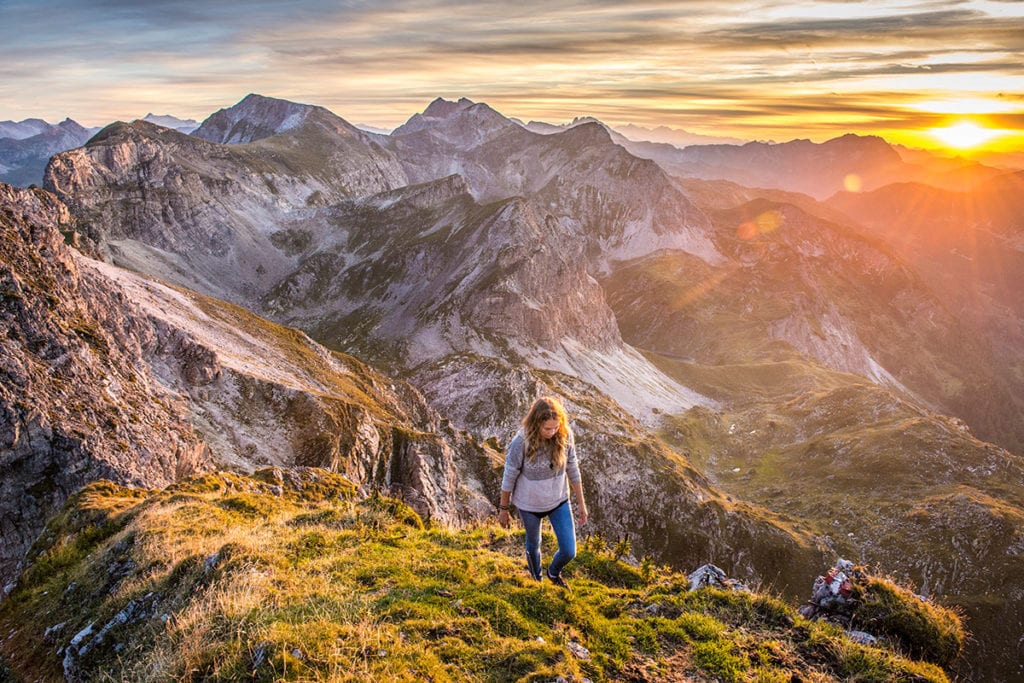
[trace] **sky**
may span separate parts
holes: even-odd
[[[325,107],[352,123],[394,128],[439,96],[485,102],[507,116],[562,124],[578,116],[593,116],[610,125],[667,126],[705,135],[780,141],[802,138],[823,141],[848,132],[881,135],[891,141],[925,148],[944,145],[935,130],[953,128],[951,144],[988,129],[991,148],[1024,149],[1024,0],[960,0],[781,2],[770,0],[641,2],[563,0],[559,2],[454,0],[364,1],[279,0],[136,2],[125,0],[0,0],[0,121],[38,117],[54,123],[67,117],[90,126],[156,113],[200,120],[252,92]]]

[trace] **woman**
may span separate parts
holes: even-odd
[[[576,539],[573,514],[569,501],[569,488],[576,499],[580,524],[585,524],[589,516],[583,493],[575,446],[565,409],[556,397],[543,397],[535,401],[522,421],[523,427],[512,440],[507,449],[499,508],[499,524],[508,528],[510,503],[516,505],[526,533],[526,552],[529,571],[534,580],[541,581],[541,519],[548,518],[558,541],[558,549],[546,571],[547,578],[559,587],[568,588],[561,576],[561,569],[576,556]]]

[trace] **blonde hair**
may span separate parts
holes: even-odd
[[[525,447],[524,454],[526,459],[531,460],[539,454],[545,446],[550,445],[550,463],[553,468],[559,469],[565,466],[567,459],[567,452],[571,439],[571,435],[566,410],[559,399],[549,396],[545,396],[536,400],[531,407],[522,421],[525,435]],[[557,419],[559,423],[558,430],[552,438],[548,440],[543,439],[540,432],[541,424],[552,419]]]

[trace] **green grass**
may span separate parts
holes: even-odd
[[[863,624],[864,629],[876,634],[892,638],[900,650],[914,657],[943,666],[949,666],[962,654],[967,636],[961,618],[954,612],[940,608],[915,596],[912,592],[890,581],[872,577],[865,588],[865,597],[857,612],[858,621]]]
[[[837,630],[802,621],[789,605],[768,594],[686,590],[686,577],[648,563],[635,567],[618,560],[629,548],[587,542],[565,572],[573,593],[530,580],[524,566],[521,532],[484,525],[458,530],[428,525],[401,502],[379,496],[358,499],[348,481],[322,470],[300,470],[283,477],[269,469],[252,477],[212,473],[158,492],[136,491],[101,482],[86,488],[50,523],[14,593],[0,607],[0,656],[16,678],[60,679],[67,645],[87,626],[111,628],[77,660],[83,676],[95,680],[265,680],[534,681],[573,677],[604,681],[671,671],[714,680],[909,680],[946,681],[943,670],[879,649],[853,645]],[[572,653],[571,642],[589,650],[587,659]],[[550,556],[555,540],[545,536],[545,555]]]

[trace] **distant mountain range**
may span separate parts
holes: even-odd
[[[182,119],[169,115],[156,115],[148,112],[141,120],[176,130],[183,133],[190,133],[200,126],[200,122],[190,119]]]
[[[959,673],[982,681],[1021,675],[1015,639],[1024,626],[1024,458],[1024,311],[1020,307],[1020,176],[977,164],[904,154],[879,138],[848,135],[831,141],[677,147],[632,141],[591,119],[560,128],[515,122],[483,103],[438,99],[386,136],[360,129],[324,108],[252,95],[211,115],[190,135],[146,121],[110,124],[81,146],[52,156],[42,191],[8,191],[13,234],[32,235],[36,223],[49,225],[45,252],[59,254],[52,273],[24,247],[7,283],[72,282],[56,301],[89,295],[68,309],[49,302],[44,285],[5,284],[3,304],[10,320],[28,321],[20,307],[30,299],[41,320],[12,341],[27,382],[57,364],[91,387],[104,372],[125,379],[131,367],[167,408],[157,426],[188,420],[180,431],[213,462],[249,470],[261,464],[321,464],[343,472],[368,489],[398,488],[422,513],[455,525],[490,511],[502,445],[514,434],[522,408],[540,392],[557,392],[568,401],[585,462],[594,528],[607,538],[629,537],[636,551],[677,566],[713,560],[734,574],[773,584],[799,600],[819,567],[839,555],[875,565],[929,594],[962,606],[975,637]],[[106,424],[63,394],[21,388],[4,398],[19,415],[51,414],[51,433],[87,434],[86,423]],[[23,549],[70,484],[21,517],[17,549]],[[43,485],[47,469],[27,438],[21,456],[29,473],[8,497]],[[80,452],[160,439],[159,431],[126,436],[113,428],[108,442],[74,441]],[[80,280],[56,275],[62,262],[87,272]],[[56,245],[60,234],[97,262]],[[145,476],[125,467],[109,474],[120,481]]]
[[[40,134],[51,128],[52,125],[41,119],[32,118],[17,122],[11,120],[0,121],[0,139],[7,138],[18,140]]]
[[[1024,158],[1011,153],[990,153],[977,156],[990,166],[960,157],[946,157],[932,152],[891,145],[879,138],[848,135],[819,144],[800,139],[787,142],[748,142],[737,138],[702,135],[663,126],[651,129],[629,124],[611,128],[592,117],[578,117],[566,125],[507,119],[533,132],[549,135],[592,122],[606,128],[614,141],[639,157],[655,160],[670,173],[684,177],[727,180],[747,186],[802,192],[823,200],[838,192],[869,190],[894,182],[920,182],[959,192],[1000,173],[1004,168],[1024,168]],[[85,129],[87,134],[80,133],[70,119],[54,127],[40,119],[0,122],[0,180],[18,186],[41,182],[41,171],[51,155],[82,145],[98,128]],[[238,121],[245,125],[245,99],[236,106],[219,112],[206,121],[206,130],[199,132],[199,121],[149,113],[141,120],[222,143],[230,141],[216,132],[220,126],[230,130]],[[236,130],[230,144],[261,137],[261,132]],[[354,127],[375,135],[388,136],[388,130],[362,124]],[[282,117],[277,126],[299,125],[299,119],[288,122]],[[300,111],[290,104],[281,110]],[[241,117],[232,123],[224,117]]]
[[[41,183],[46,165],[52,155],[84,144],[98,129],[87,129],[70,119],[66,119],[58,124],[52,125],[38,119],[28,119],[19,123],[9,122],[0,122],[0,152],[0,181],[15,185],[24,186]]]
[[[53,155],[82,145],[101,128],[86,128],[69,118],[58,124],[50,124],[40,119],[27,119],[20,122],[8,121],[0,122],[0,181],[16,186],[26,187],[31,184],[41,184],[46,165]],[[187,133],[199,126],[198,122],[179,119],[172,116],[158,116],[148,113],[143,120]]]

